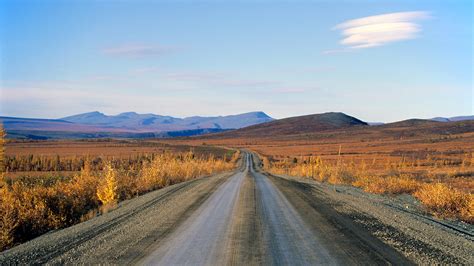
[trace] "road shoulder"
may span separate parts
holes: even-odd
[[[234,173],[232,172],[197,179],[181,183],[140,196],[120,203],[118,207],[110,212],[74,226],[49,233],[6,251],[0,253],[0,262],[8,264],[34,263],[39,264],[66,264],[70,263],[93,264],[112,261],[121,264],[127,264],[145,256],[151,247],[157,244],[185,220],[223,183]]]
[[[309,213],[304,209],[310,207],[324,214],[335,226],[348,229],[348,234],[354,234],[360,239],[378,252],[388,255],[382,246],[388,246],[396,250],[405,257],[418,264],[472,264],[474,260],[473,249],[474,251],[474,241],[467,236],[419,217],[410,213],[391,206],[387,201],[392,201],[388,197],[370,194],[359,191],[355,192],[356,188],[323,184],[312,180],[289,177],[270,175],[271,179],[288,198],[302,212]]]

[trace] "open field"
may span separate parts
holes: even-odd
[[[191,151],[197,156],[213,154],[216,158],[230,158],[232,151],[208,146],[199,146],[195,147],[187,145],[177,145],[162,143],[156,141],[99,139],[100,140],[73,140],[39,141],[10,140],[6,143],[5,152],[5,163],[6,177],[13,178],[24,176],[47,176],[51,175],[56,176],[71,176],[80,171],[83,166],[86,159],[90,160],[93,168],[101,168],[101,161],[115,161],[120,165],[142,163],[146,160],[150,160],[152,156],[165,153],[183,153]]]
[[[341,161],[347,164],[365,165],[365,172],[370,175],[377,175],[384,176],[394,171],[413,174],[419,179],[443,182],[455,188],[468,192],[474,192],[474,121],[459,123],[428,123],[424,125],[414,125],[406,124],[344,129],[305,134],[264,136],[234,136],[230,138],[225,135],[199,139],[182,140],[177,143],[196,145],[204,143],[208,144],[250,149],[268,158],[273,162],[300,162],[312,156],[321,158],[325,163],[334,165]]]
[[[232,170],[239,156],[239,152],[217,148],[199,147],[195,149],[189,146],[172,146],[165,144],[138,144],[118,141],[96,142],[71,142],[47,142],[9,143],[6,148],[7,154],[2,162],[6,173],[1,173],[0,190],[1,195],[0,206],[0,249],[5,249],[53,230],[67,227],[86,220],[114,208],[118,202],[178,183],[209,175]]]
[[[186,152],[193,149],[196,154],[207,153],[211,152],[218,157],[223,155],[226,151],[213,147],[204,147],[206,146],[193,147],[186,145],[169,144],[163,142],[147,140],[125,140],[103,139],[93,139],[91,140],[70,140],[44,141],[8,140],[5,148],[6,152],[6,156],[24,156],[28,155],[39,156],[58,156],[63,157],[86,156],[122,157],[126,157],[143,154],[161,153],[165,151],[174,152]]]
[[[266,160],[266,169],[274,173],[308,177],[327,182],[355,185],[374,193],[391,194],[412,193],[420,198],[437,215],[444,217],[463,217],[464,221],[474,222],[473,196],[474,190],[474,121],[442,123],[419,120],[409,120],[381,126],[357,126],[293,134],[287,131],[291,127],[281,123],[272,127],[281,130],[265,134],[263,130],[271,126],[257,126],[224,134],[217,134],[201,138],[194,138],[178,141],[178,143],[192,145],[207,144],[249,149],[256,152]],[[426,198],[435,192],[449,195],[440,195],[437,200],[444,201],[441,205],[431,207],[433,199]],[[462,205],[461,209],[449,210],[451,205]],[[372,183],[377,182],[379,186],[366,187],[367,182]],[[460,198],[454,198],[450,196],[460,192]],[[440,183],[438,187],[424,185]],[[461,211],[465,214],[453,214]]]
[[[364,165],[364,171],[369,175],[385,176],[393,172],[410,173],[421,180],[443,182],[454,188],[468,192],[474,193],[474,121],[452,123],[420,122],[412,121],[373,127],[357,127],[300,134],[282,134],[275,132],[270,135],[220,134],[186,139],[154,140],[100,140],[78,141],[10,141],[6,147],[6,158],[44,157],[65,159],[90,158],[101,157],[107,159],[126,159],[161,153],[165,151],[176,152],[185,152],[192,149],[195,154],[213,153],[216,157],[223,157],[227,151],[212,146],[223,146],[239,148],[247,148],[267,157],[273,162],[301,162],[310,157],[320,157],[325,163],[335,165],[338,161],[359,166]],[[15,169],[10,175],[17,175],[18,170],[24,172],[28,169]]]

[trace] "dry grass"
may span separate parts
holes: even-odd
[[[431,212],[437,216],[449,218],[457,218],[470,223],[474,223],[474,203],[472,194],[456,189],[451,188],[446,185],[441,183],[431,184],[426,181],[421,180],[415,175],[405,173],[408,166],[406,162],[402,161],[396,164],[390,163],[385,168],[385,173],[378,175],[369,175],[367,170],[370,166],[364,162],[360,163],[356,163],[353,161],[345,162],[340,158],[333,162],[326,162],[319,157],[314,156],[297,158],[280,160],[272,160],[265,156],[260,155],[263,159],[264,168],[271,173],[311,178],[323,182],[327,182],[333,184],[341,184],[350,185],[361,188],[365,191],[370,193],[394,195],[399,194],[412,194]],[[461,168],[470,167],[471,162],[467,162],[460,166]]]
[[[441,183],[436,183],[432,184],[423,184],[420,189],[413,194],[417,198],[434,214],[441,217],[456,217],[470,223],[474,223],[474,196],[468,193],[464,193],[448,187]]]
[[[274,173],[305,177],[328,183],[353,185],[361,188],[368,192],[383,194],[397,194],[404,193],[418,195],[427,190],[426,184],[441,183],[446,189],[444,193],[451,196],[439,197],[435,204],[424,197],[418,197],[427,209],[439,216],[458,218],[472,223],[473,205],[459,199],[472,198],[474,191],[474,122],[465,121],[454,123],[401,123],[382,126],[345,128],[337,130],[317,130],[301,134],[296,131],[292,134],[278,134],[277,131],[242,137],[223,134],[217,137],[197,138],[177,141],[169,139],[168,143],[177,143],[189,145],[198,145],[204,141],[208,144],[250,149],[261,155],[265,169]]]
[[[357,176],[357,179],[351,185],[364,189],[364,191],[377,194],[393,194],[391,195],[400,194],[405,194],[403,193],[411,194],[418,190],[421,184],[420,182],[415,180],[413,177],[404,175],[400,176],[392,176],[383,178],[374,176]]]
[[[425,184],[441,183],[446,188],[445,193],[454,195],[454,199],[448,196],[440,197],[438,203],[434,204],[423,197],[418,197],[428,210],[439,216],[457,218],[472,223],[473,205],[459,198],[472,198],[474,191],[474,122],[463,122],[461,123],[431,123],[424,125],[399,125],[376,127],[351,128],[329,131],[316,131],[312,133],[285,135],[270,134],[264,136],[208,138],[204,140],[209,144],[250,149],[263,156],[266,169],[274,173],[305,177],[328,183],[353,185],[361,188],[368,192],[383,194],[396,194],[405,193],[416,195],[427,189]],[[199,144],[200,139],[179,141],[182,144]],[[459,206],[454,209],[453,204]]]
[[[170,144],[163,141],[149,140],[121,140],[107,139],[73,140],[57,140],[35,141],[13,140],[10,138],[6,144],[6,157],[14,156],[18,157],[31,156],[37,156],[54,157],[58,156],[62,159],[68,158],[83,157],[124,158],[135,157],[146,154],[159,154],[164,152],[179,153],[183,153],[188,151],[192,148],[195,154],[199,156],[212,153],[217,157],[222,157],[226,152],[226,150],[210,146],[200,146],[172,143]]]
[[[392,170],[411,175],[425,182],[441,182],[453,188],[469,193],[474,193],[474,132],[472,128],[473,122],[465,122],[463,123],[438,123],[434,125],[418,126],[392,126],[353,128],[283,136],[269,133],[265,136],[254,136],[242,138],[214,138],[182,140],[170,140],[166,143],[177,143],[189,145],[198,145],[204,142],[210,145],[218,145],[239,148],[246,148],[268,157],[275,162],[287,160],[292,161],[295,157],[298,161],[302,158],[319,156],[326,164],[335,165],[340,160],[346,162],[353,162],[357,165],[366,164],[366,175],[385,176]]]
[[[231,158],[217,158],[212,154],[198,156],[192,152],[175,154],[167,152],[156,155],[149,163],[133,165],[126,168],[115,165],[108,161],[101,170],[91,168],[91,161],[86,161],[81,171],[70,178],[50,180],[46,182],[37,182],[40,180],[17,178],[6,183],[2,181],[0,205],[0,251],[40,235],[50,230],[66,227],[93,217],[98,213],[110,210],[119,201],[131,198],[150,191],[195,178],[203,176],[230,170],[234,168],[239,157],[239,152],[235,152]]]

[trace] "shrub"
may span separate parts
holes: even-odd
[[[405,175],[399,176],[380,177],[374,176],[360,176],[351,184],[354,186],[359,187],[363,189],[367,192],[379,194],[401,194],[405,193],[410,194],[416,191],[420,186],[420,182],[417,181],[412,177]]]
[[[183,154],[164,153],[153,157],[150,162],[136,161],[134,166],[126,162],[126,168],[114,161],[106,161],[102,171],[93,168],[90,160],[85,160],[80,172],[71,178],[47,177],[38,181],[31,178],[20,178],[13,180],[8,184],[4,181],[0,187],[0,251],[54,229],[62,228],[94,217],[99,208],[103,213],[111,208],[120,200],[126,199],[156,189],[191,179],[233,169],[240,153],[236,152],[230,160],[216,159],[213,155],[198,157],[191,152]],[[0,172],[0,176],[3,182],[3,174]]]
[[[8,248],[13,244],[15,239],[14,237],[16,229],[19,225],[18,220],[18,211],[16,207],[18,204],[17,200],[12,194],[5,186],[0,189],[0,250]]]
[[[362,188],[365,192],[380,194],[389,194],[393,195],[405,193],[415,195],[425,207],[436,215],[442,217],[454,217],[470,223],[474,223],[474,195],[451,188],[441,183],[429,184],[418,181],[415,174],[404,173],[404,169],[408,166],[404,159],[399,163],[393,165],[389,162],[386,163],[385,174],[368,174],[366,168],[367,166],[363,160],[358,166],[352,161],[349,163],[344,163],[338,156],[337,163],[333,164],[325,162],[319,157],[315,157],[311,156],[304,159],[289,161],[285,160],[279,161],[271,161],[268,157],[263,157],[265,170],[275,174],[285,174],[302,177],[309,177],[322,182],[327,182],[333,184],[348,184]],[[460,163],[461,168],[469,163],[468,159],[472,160],[472,155],[465,158],[465,162]],[[468,174],[462,173],[463,176]]]
[[[474,223],[474,198],[472,194],[460,192],[440,183],[436,183],[432,184],[425,184],[413,195],[422,202],[429,211],[440,217],[455,217],[460,218],[468,222]]]

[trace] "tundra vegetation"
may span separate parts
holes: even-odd
[[[364,160],[342,160],[340,154],[335,161],[324,160],[319,156],[303,156],[277,160],[266,156],[260,156],[265,170],[274,174],[311,178],[320,182],[326,182],[332,184],[350,185],[361,188],[365,191],[370,193],[396,195],[406,193],[412,195],[420,201],[428,211],[439,217],[446,218],[456,218],[469,223],[474,223],[474,195],[469,191],[464,191],[452,187],[440,181],[437,168],[450,168],[447,179],[466,176],[470,179],[474,168],[474,153],[464,154],[459,164],[446,160],[439,162],[431,158],[422,162],[420,160],[410,161],[405,158],[398,162],[392,162],[388,160],[382,163],[384,169],[378,169],[380,165],[375,157],[368,162]]]
[[[0,250],[6,249],[52,230],[66,227],[84,221],[113,208],[119,202],[158,189],[181,182],[221,172],[232,170],[240,156],[240,152],[228,152],[224,156],[216,157],[212,153],[196,155],[193,151],[174,153],[164,151],[158,154],[142,155],[126,158],[76,157],[63,159],[58,156],[35,156],[9,157],[4,161],[4,130],[0,139],[2,159],[0,213]],[[30,171],[27,176],[17,176],[5,175],[4,169],[11,171],[22,169]],[[68,175],[63,175],[65,170],[80,170],[73,171]],[[35,175],[35,173],[47,173],[42,175]]]
[[[326,114],[285,119],[273,124],[273,130],[267,124],[210,136],[205,139],[189,139],[173,142],[182,144],[195,145],[205,140],[207,144],[249,149],[262,155],[266,169],[273,173],[308,177],[320,181],[337,184],[346,184],[359,187],[368,192],[383,194],[398,194],[405,193],[413,195],[424,205],[427,211],[444,218],[458,218],[473,224],[474,164],[474,121],[449,122],[445,123],[414,119],[377,126],[351,125],[331,129],[326,126],[336,123],[343,124],[349,117],[340,114],[325,120]]]

